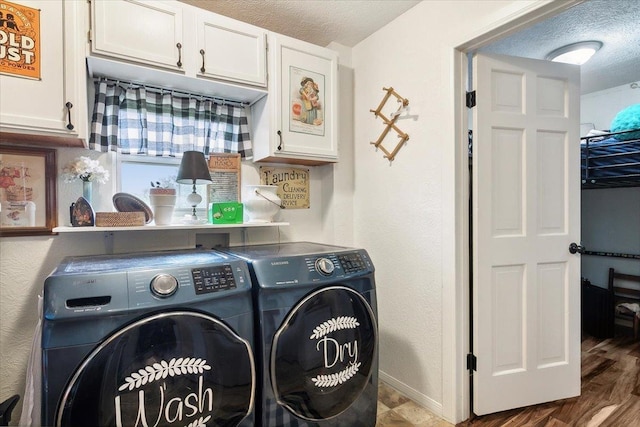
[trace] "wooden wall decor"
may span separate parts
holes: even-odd
[[[409,100],[400,96],[392,87],[382,89],[387,92],[376,110],[371,109],[375,116],[381,118],[386,126],[385,127],[377,141],[369,143],[382,150],[385,158],[392,162],[400,149],[409,138],[409,135],[405,133],[400,129],[395,124],[400,114],[409,105]],[[391,129],[395,131],[400,140],[392,151],[390,151],[381,144]],[[381,111],[391,96],[394,96],[399,104],[398,108],[395,112],[391,113],[391,118],[387,118]]]

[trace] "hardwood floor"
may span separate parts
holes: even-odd
[[[458,427],[480,426],[485,427],[501,426],[562,427],[568,426],[605,427],[640,427],[640,341],[633,341],[631,336],[621,335],[611,339],[601,340],[587,336],[582,339],[582,379],[581,396],[574,398],[483,416],[458,424]]]

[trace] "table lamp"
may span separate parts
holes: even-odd
[[[211,178],[207,163],[205,158],[204,153],[196,151],[185,151],[183,155],[176,180],[179,184],[192,184],[192,193],[187,197],[187,201],[192,207],[192,214],[190,218],[186,218],[187,222],[196,223],[202,222],[197,218],[196,211],[197,205],[202,201],[202,197],[196,192],[196,184],[206,184],[211,182]]]

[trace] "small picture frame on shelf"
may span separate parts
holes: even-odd
[[[35,147],[7,145],[3,139],[0,150],[0,237],[17,236],[48,235],[53,234],[53,229],[57,224],[56,193],[56,153],[55,149]]]

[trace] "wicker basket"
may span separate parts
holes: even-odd
[[[136,211],[134,212],[96,212],[95,217],[95,225],[98,227],[116,227],[139,226],[145,226],[145,213],[141,211]]]

